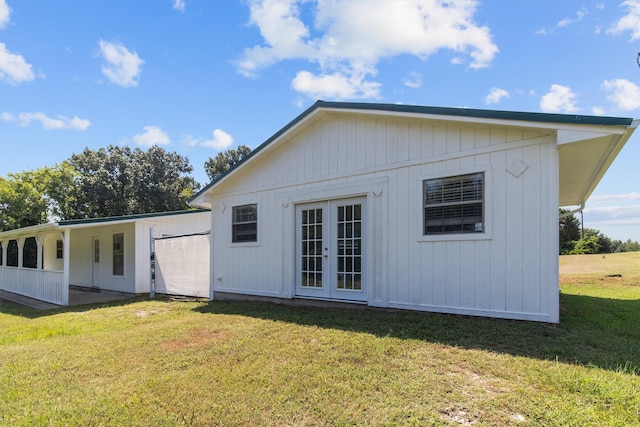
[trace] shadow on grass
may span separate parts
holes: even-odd
[[[381,337],[387,336],[402,339],[421,340],[468,349],[479,349],[493,352],[589,366],[596,366],[603,369],[640,375],[640,300],[620,300],[561,294],[561,323],[557,325],[542,323],[410,311],[370,309],[352,309],[304,307],[262,302],[218,301],[197,307],[197,311],[203,313],[246,316],[268,320],[371,334]]]
[[[136,297],[96,303],[90,303],[81,305],[67,306],[63,306],[51,309],[43,310],[21,305],[12,301],[0,299],[0,313],[33,319],[65,313],[74,312],[84,312],[101,308],[123,306],[143,301],[149,301],[149,296],[136,296]]]

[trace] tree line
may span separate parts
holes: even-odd
[[[86,149],[55,165],[34,170],[8,174],[7,178],[0,177],[0,232],[58,220],[63,220],[107,217],[188,209],[187,201],[202,187],[191,175],[193,168],[185,156],[154,146],[145,151],[141,149],[112,145],[96,150]],[[566,210],[560,208],[559,232],[560,254],[589,254],[640,251],[640,243],[631,240],[623,241],[611,239],[598,230],[587,228],[582,230],[578,219]],[[207,160],[204,165],[208,178],[213,182],[251,152],[249,147],[241,145],[234,149],[226,150]]]
[[[574,215],[569,215],[570,210],[560,209],[559,233],[560,255],[571,254],[599,254],[619,252],[627,252],[640,251],[640,243],[629,239],[626,241],[612,239],[595,229],[589,228],[582,229],[580,222]]]
[[[30,171],[9,174],[6,178],[0,176],[0,232],[58,220],[63,220],[107,217],[188,209],[187,201],[202,187],[191,175],[193,168],[187,158],[175,152],[169,152],[156,145],[146,150],[124,146],[110,146],[96,150],[86,149],[57,164]],[[215,180],[252,150],[242,145],[235,149],[230,149],[205,162],[205,170],[210,180]]]

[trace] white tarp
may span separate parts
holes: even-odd
[[[155,293],[173,295],[201,297],[209,297],[209,270],[210,234],[190,235],[156,239],[154,243],[155,249]]]

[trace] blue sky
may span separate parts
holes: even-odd
[[[0,0],[0,175],[51,166],[88,147],[94,149],[117,143],[142,148],[155,144],[189,157],[196,180],[205,185],[204,161],[223,150],[242,144],[256,147],[318,99],[329,101],[357,101],[627,117],[640,118],[640,69],[636,61],[640,47],[640,0],[615,1],[531,0],[508,1],[428,0],[214,0]],[[640,130],[628,142],[591,197],[584,214],[585,227],[597,228],[612,238],[640,240]]]

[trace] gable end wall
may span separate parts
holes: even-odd
[[[214,291],[291,298],[295,293],[295,204],[300,202],[359,195],[366,195],[369,217],[367,280],[368,305],[554,322],[558,321],[557,213],[558,201],[558,156],[554,132],[389,117],[381,118],[352,114],[327,114],[323,119],[280,141],[261,154],[260,158],[241,169],[213,189],[212,228],[213,232],[212,281]],[[470,171],[484,171],[487,175],[485,200],[487,232],[482,235],[422,237],[422,181],[427,178],[462,174]],[[258,243],[241,245],[231,243],[231,207],[248,203],[258,204]],[[517,177],[506,170],[521,161],[527,169]]]

